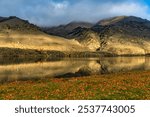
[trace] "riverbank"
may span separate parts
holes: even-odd
[[[102,75],[89,76],[85,77],[70,78],[66,79],[62,78],[57,79],[55,78],[45,79],[33,81],[18,81],[9,83],[1,84],[0,87],[0,99],[9,100],[13,99],[18,100],[26,99],[29,100],[41,99],[42,100],[50,100],[52,99],[57,100],[61,99],[62,100],[78,100],[82,100],[82,99],[86,100],[88,99],[93,100],[97,100],[102,99],[107,100],[145,100],[150,99],[150,71],[136,71],[132,72],[127,72],[121,73]]]
[[[80,52],[71,51],[71,52],[52,51],[39,50],[31,49],[27,49],[11,48],[0,48],[0,64],[9,64],[20,63],[24,62],[25,63],[46,61],[55,61],[60,60],[64,58],[92,58],[97,57],[95,58],[102,57],[125,57],[142,56],[150,56],[149,54],[145,55],[116,55],[111,53],[103,52],[92,52],[88,51]]]
[[[97,52],[87,52],[89,51],[81,52],[71,52],[67,51],[69,52],[53,51],[40,50],[32,49],[27,49],[11,48],[0,48],[0,64],[8,61],[8,63],[15,63],[20,62],[18,63],[24,62],[28,62],[45,61],[52,61],[61,60],[63,58],[83,58],[98,57],[113,56],[115,55],[109,54],[111,53]],[[2,62],[1,61],[1,60],[6,60]]]

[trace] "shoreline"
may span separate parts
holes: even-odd
[[[119,55],[115,54],[106,52],[102,52],[94,51],[96,52],[88,51],[71,51],[73,52],[66,51],[62,51],[48,50],[50,51],[31,49],[27,49],[11,48],[7,48],[1,47],[0,50],[0,57],[21,57],[19,58],[24,57],[39,57],[43,58],[41,57],[48,58],[65,58],[63,57],[68,58],[80,58],[97,57],[128,57],[132,56],[130,57],[139,56],[150,56],[150,54],[144,54],[146,55],[140,54],[135,54],[129,55],[131,54]]]

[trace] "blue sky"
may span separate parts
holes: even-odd
[[[24,19],[28,20],[33,23],[39,25],[50,25],[48,26],[64,24],[68,23],[72,21],[79,21],[96,22],[100,20],[101,19],[116,16],[125,15],[129,16],[131,15],[141,17],[150,20],[150,1],[148,0],[0,0],[0,16],[17,16]]]

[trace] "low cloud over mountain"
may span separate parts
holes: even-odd
[[[0,3],[0,16],[17,16],[24,19],[28,19],[31,22],[35,24],[42,25],[47,25],[51,26],[54,25],[65,24],[72,21],[79,21],[96,22],[97,20],[109,17],[121,15],[131,15],[138,16],[144,18],[150,19],[149,10],[148,4],[146,4],[141,0],[127,0],[123,1],[115,0],[75,0],[77,1],[71,0],[33,0],[13,0],[11,3],[10,0],[1,0]]]

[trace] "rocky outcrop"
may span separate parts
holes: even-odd
[[[78,42],[84,46],[88,47],[91,51],[96,51],[99,47],[100,49],[100,40],[99,35],[95,32],[89,29],[79,27],[75,29],[70,33],[69,33],[68,37],[71,38],[75,38]]]

